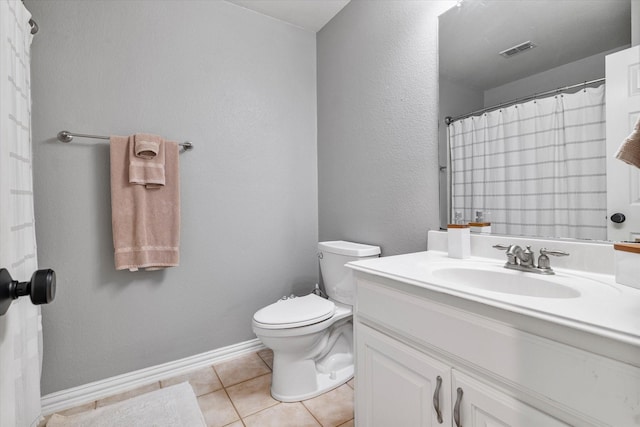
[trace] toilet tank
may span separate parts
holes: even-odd
[[[332,299],[341,303],[350,305],[354,305],[354,296],[355,286],[352,271],[344,266],[348,262],[370,258],[378,257],[380,253],[380,247],[344,241],[328,241],[326,242],[319,242],[318,246],[319,252],[320,267],[326,293]]]

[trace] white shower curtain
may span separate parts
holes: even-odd
[[[586,88],[572,94],[563,94],[515,105],[457,121],[449,126],[449,138],[451,162],[451,194],[452,216],[461,211],[465,220],[474,221],[476,211],[490,212],[493,232],[499,233],[598,239],[606,240],[606,186],[604,85],[594,88]]]
[[[33,203],[31,131],[30,61],[30,50],[31,38],[29,21],[30,15],[21,2],[16,0],[0,0],[0,267],[8,269],[14,280],[27,281],[37,266]],[[32,304],[27,296],[14,301],[5,315],[0,317],[0,426],[36,426],[41,416],[40,389],[42,334],[40,308]]]

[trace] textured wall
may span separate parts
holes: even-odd
[[[318,138],[319,230],[320,240],[341,239],[381,245],[384,255],[426,250],[427,229],[438,229],[438,153],[437,130],[438,104],[437,19],[453,2],[420,1],[377,1],[353,0],[317,35],[318,69]]]
[[[634,46],[640,44],[640,0],[631,0],[631,45]]]
[[[254,311],[285,294],[310,290],[317,279],[316,35],[222,1],[26,1],[40,27],[32,48],[36,222],[40,264],[57,270],[59,288],[55,303],[43,308],[44,340],[43,393],[48,393],[255,338],[250,325]],[[138,131],[157,133],[173,139],[194,141],[195,151],[181,155],[182,221],[181,266],[160,272],[115,272],[113,265],[110,208],[108,144],[104,141],[78,139],[68,146],[53,140],[61,129],[98,134],[128,134]]]

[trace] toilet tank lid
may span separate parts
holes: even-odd
[[[369,245],[344,241],[327,241],[318,243],[318,250],[341,255],[359,257],[379,255],[381,252],[380,247]]]

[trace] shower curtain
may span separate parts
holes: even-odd
[[[474,221],[476,211],[482,211],[490,216],[493,232],[509,234],[582,238],[606,240],[606,185],[604,85],[594,88],[586,88],[572,94],[565,93],[512,106],[456,121],[449,126],[449,139],[451,170],[451,205],[452,217],[459,211],[466,221]]]
[[[27,281],[37,266],[33,203],[31,131],[30,64],[30,46],[32,37],[29,24],[30,14],[19,0],[0,0],[0,267],[8,269],[14,280]],[[40,385],[42,336],[41,319],[39,306],[33,306],[28,297],[22,297],[12,303],[5,315],[0,317],[0,426],[36,426],[41,416],[40,397]]]

